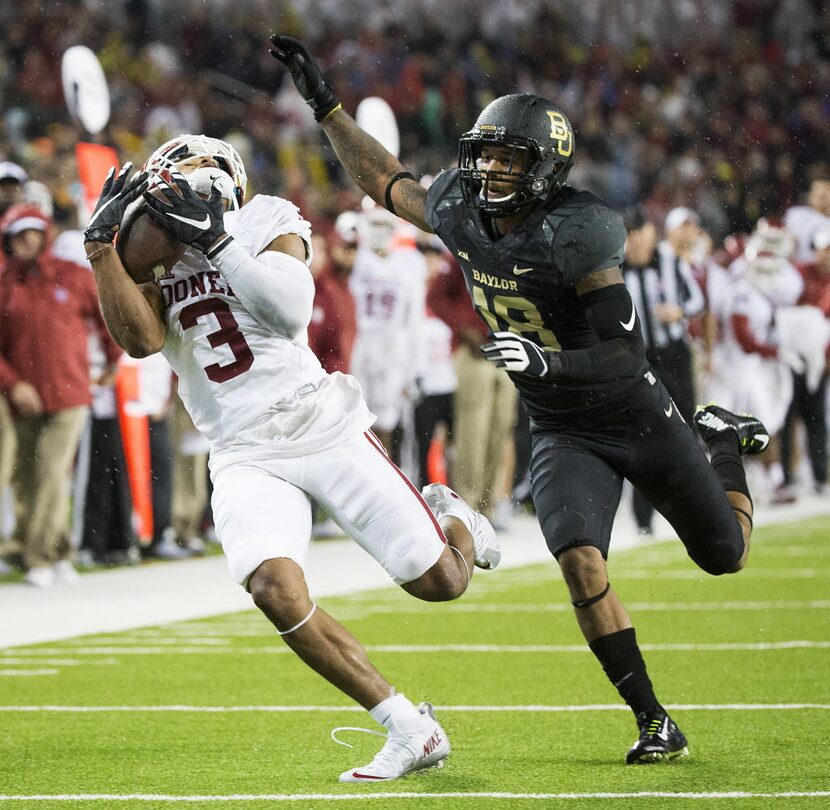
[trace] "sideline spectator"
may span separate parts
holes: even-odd
[[[10,161],[0,161],[0,217],[13,205],[23,201],[24,184],[28,183],[28,175],[22,167]]]
[[[781,435],[781,460],[785,487],[792,495],[793,479],[792,465],[793,445],[793,433],[797,416],[802,419],[806,428],[807,446],[814,487],[817,494],[824,494],[827,486],[827,406],[826,402],[828,373],[826,365],[823,371],[812,386],[808,380],[807,371],[793,374],[793,396]],[[830,226],[826,226],[815,233],[811,242],[815,260],[796,266],[804,280],[804,288],[798,303],[803,306],[817,307],[822,311],[826,319],[830,319]]]
[[[699,234],[698,214],[686,208],[676,208],[669,213],[665,221],[666,239],[657,245],[657,231],[653,223],[640,219],[633,222],[628,234],[623,272],[626,285],[641,319],[647,359],[667,389],[684,420],[691,425],[695,407],[695,399],[688,319],[700,313],[704,305],[703,295],[694,277],[689,260]],[[635,491],[633,505],[638,528],[642,534],[650,534],[654,508]]]
[[[19,204],[11,207],[0,222],[0,237],[6,262],[0,279],[0,390],[9,397],[17,442],[14,476],[17,523],[15,538],[28,583],[45,588],[56,582],[73,582],[77,576],[70,557],[67,520],[70,470],[90,406],[90,378],[87,343],[90,328],[97,330],[111,364],[121,353],[106,331],[98,305],[92,274],[84,267],[54,257],[49,250],[51,220],[34,206]]]
[[[339,215],[327,240],[315,234],[312,238],[314,253],[310,267],[315,283],[315,294],[311,320],[308,330],[309,345],[327,372],[349,373],[353,348],[357,331],[355,302],[349,287],[349,281],[354,265],[358,242],[357,231],[358,214],[348,211]]]
[[[171,425],[173,449],[172,510],[172,522],[177,545],[195,554],[205,552],[205,543],[202,537],[202,520],[208,501],[208,462],[209,442],[196,429],[180,398],[176,395],[172,397],[172,407]]]
[[[80,525],[72,528],[74,536],[80,538],[77,562],[87,565],[120,565],[136,563],[139,558],[137,539],[132,526],[132,506],[124,451],[118,417],[115,388],[115,375],[108,367],[101,342],[96,336],[90,336],[89,353],[91,359],[92,399],[89,422],[82,438],[75,467],[73,497],[77,498],[73,511]]]
[[[813,236],[817,231],[830,227],[830,171],[816,169],[811,180],[806,205],[793,206],[787,210],[784,219],[784,226],[795,237],[796,245],[793,259],[798,262],[807,262],[814,258]]]
[[[505,442],[511,439],[517,412],[517,393],[508,375],[485,359],[479,348],[488,338],[488,330],[472,306],[461,269],[457,262],[450,260],[449,272],[435,277],[428,291],[427,306],[453,330],[453,361],[457,378],[453,422],[453,462],[450,472],[451,487],[468,503],[489,518],[494,517],[497,480]]]
[[[436,435],[443,435],[445,449],[452,434],[454,395],[457,383],[452,361],[452,330],[425,303],[425,310],[418,326],[418,352],[414,416],[414,429],[419,471],[418,487],[422,487],[431,482],[428,470],[428,456],[431,444]],[[418,244],[427,264],[427,289],[435,278],[448,271],[447,255],[442,243],[436,237],[431,236]]]

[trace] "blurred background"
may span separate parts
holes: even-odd
[[[181,133],[202,133],[230,141],[248,167],[249,194],[273,194],[293,201],[314,227],[319,302],[312,325],[312,346],[334,368],[360,374],[360,336],[378,328],[364,302],[378,295],[369,274],[361,274],[361,249],[396,261],[395,251],[421,254],[418,289],[389,292],[410,303],[390,310],[388,329],[429,337],[429,354],[400,385],[400,404],[388,421],[388,446],[415,480],[444,478],[504,526],[527,499],[527,420],[497,380],[482,412],[481,380],[471,381],[457,361],[480,341],[457,270],[440,244],[398,227],[397,241],[377,245],[380,223],[340,168],[312,115],[267,46],[268,32],[292,34],[306,41],[348,111],[369,95],[388,101],[398,120],[402,162],[420,178],[455,164],[458,138],[491,99],[510,92],[534,92],[552,99],[569,114],[577,137],[571,184],[592,190],[623,215],[631,234],[625,275],[649,331],[650,358],[681,406],[716,394],[723,405],[760,410],[784,442],[754,474],[759,499],[787,503],[807,495],[826,497],[826,323],[830,305],[830,6],[816,0],[373,0],[61,0],[1,0],[0,10],[0,185],[3,207],[27,199],[52,216],[52,236],[81,227],[75,145],[88,138],[69,117],[59,77],[62,52],[78,43],[93,49],[104,68],[113,103],[109,126],[94,139],[139,165],[159,144]],[[108,528],[83,528],[92,470],[101,464],[88,430],[72,465],[74,517],[61,559],[89,565],[131,563],[143,556],[177,557],[203,552],[212,538],[203,447],[178,407],[169,371],[161,367],[162,393],[145,410],[157,433],[153,447],[154,529],[137,527],[124,481],[106,496]],[[27,569],[14,528],[14,425],[20,416],[12,402],[4,417],[5,499],[3,529],[7,570]],[[107,361],[105,339],[92,351],[93,400]],[[108,445],[106,484],[118,478],[120,451]],[[650,532],[649,508],[635,500],[638,526]],[[337,532],[321,514],[317,533]],[[657,288],[643,281],[643,269],[656,274]],[[0,359],[13,351],[2,338]]]
[[[301,199],[303,212],[314,220],[334,216],[344,204],[342,180],[307,109],[263,42],[268,31],[290,33],[307,40],[348,110],[365,96],[380,96],[390,103],[398,118],[404,163],[430,174],[455,160],[457,138],[492,98],[510,92],[533,91],[557,101],[570,115],[578,135],[578,156],[571,182],[592,188],[616,208],[641,203],[659,215],[680,204],[696,208],[715,237],[750,230],[761,216],[784,212],[805,188],[811,166],[830,160],[828,109],[830,102],[830,8],[817,0],[504,0],[415,0],[411,2],[303,0],[275,3],[251,0],[131,0],[39,2],[32,0],[5,1],[0,7],[4,36],[0,48],[1,154],[31,167],[32,176],[54,189],[58,223],[72,222],[73,147],[80,134],[69,122],[58,76],[63,50],[82,43],[98,54],[111,86],[113,115],[102,139],[139,164],[159,143],[181,132],[200,132],[232,140],[246,161],[252,190]]]

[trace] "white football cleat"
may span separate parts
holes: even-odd
[[[46,566],[36,566],[29,569],[24,576],[24,580],[29,584],[38,588],[46,588],[50,587],[54,584],[55,578],[53,568]]]
[[[53,574],[54,582],[58,584],[76,584],[80,578],[78,573],[73,564],[70,560],[65,559],[56,563],[53,567]]]
[[[411,723],[389,729],[386,743],[370,763],[364,766],[346,771],[339,776],[339,781],[346,782],[364,783],[393,780],[415,771],[430,767],[442,767],[451,750],[448,738],[440,725],[435,719],[431,704],[423,702],[418,707],[421,717]]]
[[[490,522],[485,516],[474,510],[456,493],[447,486],[435,483],[425,486],[422,491],[422,496],[437,519],[447,515],[460,519],[472,534],[474,548],[475,566],[484,569],[493,569],[497,567],[501,558],[500,543]]]

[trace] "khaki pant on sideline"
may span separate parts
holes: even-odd
[[[17,443],[17,456],[14,471],[14,487],[17,516],[16,538],[23,550],[23,563],[26,568],[50,565],[68,556],[70,549],[68,541],[68,498],[71,479],[71,468],[88,414],[88,407],[80,406],[55,413],[26,418],[16,417],[14,421]]]
[[[172,500],[172,524],[179,540],[185,541],[200,535],[201,521],[207,502],[207,453],[183,454],[181,447],[183,438],[188,432],[196,430],[179,397],[174,397],[174,402],[171,422],[174,466],[173,471]]]
[[[461,346],[455,352],[453,361],[458,381],[454,404],[453,442],[455,454],[451,471],[451,485],[470,506],[492,518],[497,478],[505,443],[512,435],[516,420],[517,393],[512,382],[505,372],[483,358],[475,355],[467,346]]]
[[[0,394],[0,557],[8,552],[21,550],[13,545],[10,538],[4,536],[3,531],[6,518],[6,510],[11,511],[12,503],[8,503],[16,449],[16,438],[11,413],[6,398]]]

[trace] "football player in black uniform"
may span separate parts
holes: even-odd
[[[271,54],[286,66],[353,180],[374,200],[427,232],[436,232],[461,265],[474,306],[490,328],[493,340],[482,347],[485,357],[508,371],[531,417],[533,448],[531,462],[532,496],[547,545],[561,567],[583,635],[614,686],[635,714],[640,736],[626,756],[627,763],[651,763],[687,754],[687,740],[655,696],[628,614],[608,582],[605,559],[625,477],[670,521],[697,566],[714,575],[736,572],[746,564],[752,523],[752,505],[740,456],[762,451],[770,440],[761,422],[711,405],[695,414],[696,426],[710,448],[711,464],[646,359],[639,321],[620,271],[626,232],[619,216],[593,195],[566,185],[575,149],[573,127],[558,106],[533,94],[499,97],[484,109],[471,131],[461,137],[458,168],[440,174],[427,192],[380,143],[359,128],[342,107],[305,46],[290,37],[274,36]]]

